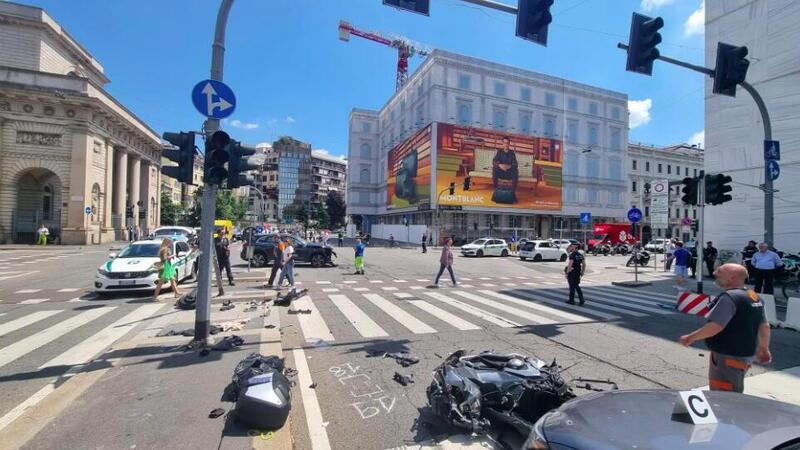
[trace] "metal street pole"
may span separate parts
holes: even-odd
[[[703,247],[702,245],[704,237],[705,217],[704,218],[705,188],[705,172],[701,170],[700,173],[700,177],[698,180],[698,204],[700,221],[698,229],[698,233],[695,245],[697,256],[696,267],[696,273],[697,293],[703,293],[702,269],[703,263]]]
[[[194,337],[195,341],[206,342],[210,333],[210,300],[213,247],[212,235],[218,186],[208,183],[203,190],[201,222],[200,245],[201,250],[196,305],[195,330]],[[222,0],[218,12],[216,23],[214,40],[212,44],[212,56],[210,78],[219,81],[223,81],[225,33],[228,15],[234,0]],[[205,122],[204,129],[207,137],[219,129],[219,119],[208,118]],[[221,280],[218,279],[218,286],[222,285]]]

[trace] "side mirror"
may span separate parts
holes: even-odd
[[[118,254],[113,252],[108,254],[109,258],[116,258],[117,255]]]

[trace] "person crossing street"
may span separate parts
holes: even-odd
[[[282,269],[277,283],[277,287],[279,290],[282,286],[284,279],[287,279],[289,283],[289,287],[293,290],[295,289],[295,283],[293,271],[294,265],[294,253],[295,251],[289,236],[284,237],[284,247],[282,253]]]
[[[354,256],[355,274],[359,274],[364,275],[364,253],[366,246],[360,239],[356,239],[356,244],[354,248],[355,255]]]
[[[422,253],[427,253],[427,244],[426,246],[427,240],[427,234],[425,233],[423,233],[422,238],[422,243],[421,241],[422,247]]]
[[[454,287],[458,285],[452,268],[454,258],[452,250],[453,239],[448,238],[442,248],[442,252],[440,258],[440,267],[434,282],[434,287],[439,287],[439,280],[445,269],[448,271],[451,278],[452,283]]]
[[[230,259],[230,241],[227,236],[224,228],[217,229],[217,235],[214,241],[217,260],[220,272],[224,269],[226,273],[230,287],[235,285],[231,268]]]
[[[703,258],[707,268],[708,272],[708,276],[713,278],[714,268],[716,260],[718,256],[718,251],[713,245],[712,241],[708,241],[706,247],[703,252]]]
[[[579,305],[583,306],[585,301],[580,284],[581,278],[585,271],[585,256],[579,252],[575,244],[570,244],[567,249],[569,253],[568,264],[565,268],[565,275],[567,279],[569,288],[569,299],[566,303],[573,305],[575,304],[574,298],[576,293],[577,293],[579,300]]]
[[[274,287],[272,288],[278,289],[279,287],[274,284],[275,279],[282,267],[283,250],[284,246],[283,242],[281,241],[280,236],[276,234],[273,237],[273,262],[269,278],[267,283],[269,287]]]
[[[338,232],[338,246],[339,248],[343,247],[343,241],[344,243],[343,234],[340,230],[340,232]]]

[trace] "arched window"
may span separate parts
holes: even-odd
[[[362,143],[361,148],[361,157],[364,158],[370,158],[371,156],[371,146],[367,143]]]
[[[370,170],[365,168],[360,171],[360,182],[363,183],[370,183]]]
[[[91,196],[91,206],[92,212],[91,219],[92,223],[99,223],[101,215],[100,206],[100,186],[96,182],[93,186]]]
[[[150,213],[150,221],[151,225],[155,225],[156,211],[156,201],[154,197],[151,197],[149,215]]]
[[[43,189],[42,204],[42,218],[45,220],[52,220],[53,202],[53,189],[51,185],[45,185]]]

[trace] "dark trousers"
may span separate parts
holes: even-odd
[[[715,262],[715,260],[707,260],[705,261],[707,270],[710,277],[713,277],[714,268]]]
[[[426,253],[427,252],[427,248],[426,243],[424,240],[422,243],[422,253]]]
[[[774,294],[773,285],[774,275],[775,269],[769,269],[769,270],[753,268],[753,273],[755,280],[755,284],[754,288],[757,293]]]
[[[218,265],[221,271],[225,269],[226,273],[229,283],[233,283],[233,277],[229,257],[223,255],[225,254],[218,253],[217,259]]]
[[[273,285],[274,282],[279,270],[281,269],[281,265],[277,261],[273,261],[273,262],[268,282],[269,285]]]
[[[450,275],[453,284],[456,284],[456,281],[453,270],[451,265],[440,264],[440,268],[436,277],[435,282],[434,284],[438,284],[439,280],[445,269],[447,269]]]
[[[577,293],[580,303],[584,303],[584,298],[582,290],[579,284],[580,284],[581,276],[577,273],[570,273],[567,278],[568,283],[569,287],[569,301],[574,302],[575,295],[577,291]]]
[[[493,181],[493,185],[496,189],[498,186],[498,180],[502,179],[505,180],[510,180],[512,184],[512,190],[516,190],[518,178],[518,171],[515,169],[503,170],[498,167],[494,167],[492,173]]]
[[[340,248],[343,247],[343,240],[344,239],[340,238],[338,240],[338,245]]]

